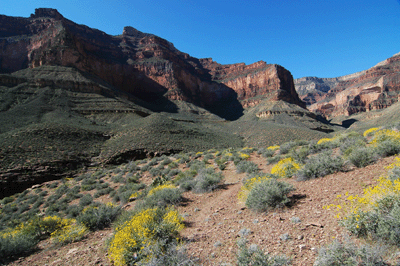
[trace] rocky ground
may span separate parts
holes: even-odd
[[[338,194],[361,194],[364,188],[374,184],[376,178],[386,172],[385,167],[394,161],[394,157],[388,157],[364,168],[333,174],[322,178],[301,182],[291,179],[283,180],[294,185],[296,189],[291,195],[293,206],[267,213],[256,213],[246,208],[244,204],[238,201],[237,196],[244,174],[237,174],[234,164],[230,161],[223,173],[225,177],[224,182],[220,189],[211,193],[197,194],[190,192],[184,193],[184,202],[178,207],[180,212],[185,218],[187,226],[180,234],[187,243],[187,252],[191,255],[200,259],[202,265],[235,265],[237,249],[237,240],[245,234],[249,244],[255,244],[271,254],[279,254],[291,257],[293,265],[312,265],[318,253],[318,248],[330,243],[334,239],[341,239],[346,236],[346,231],[339,226],[333,210],[327,210],[322,207],[334,203]],[[92,233],[83,241],[63,246],[56,246],[47,240],[40,243],[38,252],[27,257],[19,259],[9,265],[111,265],[107,258],[106,241],[112,234],[112,230],[108,229]],[[270,172],[271,167],[263,157],[253,154],[250,159],[258,164],[259,168],[265,172]],[[124,207],[128,209],[133,207],[133,203],[129,203]]]

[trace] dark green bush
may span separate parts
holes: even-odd
[[[287,194],[296,189],[290,184],[284,182],[280,182],[275,179],[269,179],[258,183],[256,183],[249,193],[246,200],[246,206],[255,211],[262,212],[268,211],[272,209],[282,207],[290,201],[287,197]]]
[[[320,154],[319,154],[310,158],[306,160],[306,164],[297,172],[296,176],[298,177],[298,181],[302,181],[314,178],[322,177],[342,170],[343,168],[344,162],[342,158],[338,156],[333,156],[331,152],[325,152]]]
[[[237,173],[242,173],[244,172],[249,174],[252,173],[258,172],[258,167],[254,162],[250,161],[241,161],[236,165]]]
[[[138,202],[135,208],[140,209],[144,209],[158,207],[165,207],[169,205],[175,205],[182,201],[182,195],[179,189],[177,188],[166,188],[154,192],[154,193],[145,197],[142,201]]]
[[[205,169],[201,169],[198,173],[194,179],[194,182],[192,190],[196,193],[199,193],[210,192],[217,188],[219,184],[223,178],[223,176],[221,172],[216,173],[212,168],[209,168]]]
[[[386,157],[398,154],[399,152],[400,154],[400,142],[396,140],[390,138],[380,142],[379,142],[376,149],[378,154],[382,157]]]
[[[39,241],[35,236],[28,234],[16,234],[18,235],[0,236],[0,263],[6,263],[16,259],[22,256],[28,255],[30,253],[35,250],[36,246]]]
[[[93,201],[93,197],[89,194],[85,194],[84,196],[80,198],[79,203],[80,206],[86,206],[90,205]]]
[[[357,148],[353,148],[348,156],[348,158],[352,164],[354,164],[356,167],[361,168],[373,163],[378,159],[378,156],[375,149],[368,147],[359,147]]]
[[[92,231],[102,229],[110,226],[111,224],[117,217],[121,212],[121,207],[117,206],[107,205],[102,205],[99,207],[90,207],[88,208],[76,218],[78,222],[82,223],[84,225]]]
[[[70,205],[65,212],[67,216],[67,217],[71,218],[75,218],[79,216],[82,212],[84,208],[85,207],[81,206],[74,204],[75,205]]]

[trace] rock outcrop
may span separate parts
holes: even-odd
[[[224,84],[235,91],[243,107],[251,107],[256,105],[261,101],[267,98],[273,101],[281,100],[298,105],[305,108],[305,103],[301,101],[295,89],[291,73],[280,65],[272,64],[267,64],[263,60],[249,65],[243,63],[227,65],[222,65],[215,62],[210,58],[199,59],[204,68],[209,70],[213,80]]]
[[[353,74],[337,78],[325,79],[310,77],[295,80],[296,89],[299,94],[301,99],[307,103],[309,110],[322,115],[326,118],[330,118],[342,115],[347,116],[357,113],[386,108],[390,106],[394,103],[398,102],[400,91],[400,54],[397,54],[392,57],[367,70]]]
[[[293,79],[289,71],[278,65],[269,65],[261,61],[247,66],[243,64],[221,65],[209,59],[198,59],[177,50],[172,43],[154,35],[143,33],[131,27],[125,27],[121,35],[111,36],[101,31],[77,24],[63,17],[56,9],[36,9],[34,13],[28,18],[0,16],[0,73],[9,73],[26,68],[33,68],[44,65],[54,65],[74,67],[82,71],[96,76],[124,92],[130,93],[143,100],[151,102],[156,98],[165,98],[169,100],[178,100],[190,102],[202,107],[217,111],[222,105],[226,109],[238,109],[257,104],[256,96],[268,97],[274,100],[284,100],[304,107],[304,103],[299,99],[293,85]]]

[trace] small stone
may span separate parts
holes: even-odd
[[[223,245],[222,244],[220,241],[216,241],[213,245],[214,247],[218,247]]]
[[[299,240],[301,240],[305,237],[302,235],[298,235],[297,238]]]

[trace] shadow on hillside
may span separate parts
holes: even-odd
[[[307,197],[305,194],[294,194],[290,196],[287,198],[291,201],[285,205],[290,208],[295,206],[299,201],[299,200],[303,199]]]
[[[342,122],[342,126],[346,128],[348,128],[353,124],[359,120],[353,119],[348,119],[343,121]]]

